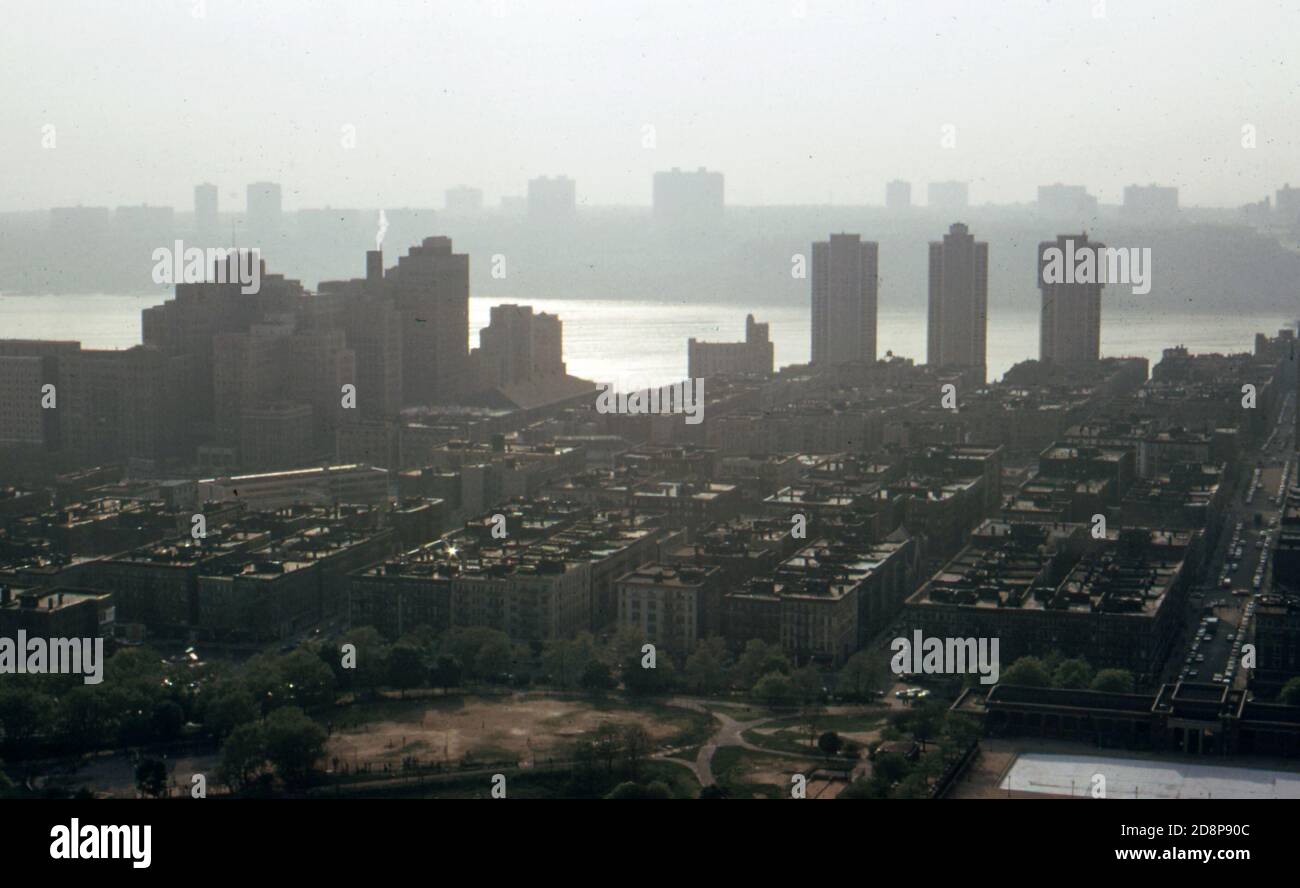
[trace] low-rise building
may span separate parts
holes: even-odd
[[[809,544],[781,563],[772,574],[754,579],[723,596],[723,626],[728,643],[737,650],[754,638],[778,645],[799,664],[811,661],[839,664],[858,649],[860,594],[867,567],[850,548],[822,538]]]
[[[113,638],[115,627],[115,612],[112,594],[90,590],[61,587],[30,589],[14,589],[8,586],[0,586],[0,636],[13,639],[20,630],[29,637],[54,638]]]
[[[1008,665],[1024,655],[1045,656],[1053,652],[1086,659],[1094,668],[1124,667],[1139,676],[1157,675],[1176,640],[1201,551],[1201,536],[1197,531],[1127,528],[1097,541],[1084,524],[1034,524],[987,521],[973,534],[967,546],[907,600],[905,625],[935,637],[999,638],[1001,662]]]
[[[663,648],[674,655],[683,656],[691,652],[703,635],[703,615],[710,607],[716,611],[720,587],[721,570],[716,567],[688,567],[657,562],[644,565],[618,578],[615,583],[618,606],[617,625],[634,631],[647,642]]]
[[[691,379],[723,375],[741,375],[745,374],[770,375],[774,368],[774,353],[767,323],[757,323],[751,314],[746,316],[745,341],[732,343],[718,343],[699,341],[692,337],[688,342],[688,375]]]

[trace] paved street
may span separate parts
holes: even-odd
[[[1285,475],[1293,484],[1296,468],[1293,448],[1295,396],[1289,395],[1278,422],[1262,446],[1242,457],[1248,471],[1225,516],[1224,524],[1213,556],[1206,569],[1204,582],[1192,596],[1180,645],[1166,665],[1164,679],[1206,682],[1226,673],[1237,636],[1259,589],[1268,589],[1270,566],[1267,561],[1280,512],[1278,492]],[[1238,667],[1232,680],[1234,687],[1245,688],[1247,674]],[[1198,640],[1198,630],[1203,624],[1206,630],[1204,640]],[[1254,580],[1263,562],[1258,587]],[[1207,616],[1218,620],[1202,623]]]

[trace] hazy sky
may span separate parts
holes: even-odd
[[[442,206],[444,188],[463,183],[483,187],[488,201],[523,192],[532,175],[564,173],[576,179],[580,203],[648,204],[653,170],[704,165],[725,172],[728,203],[882,203],[886,179],[911,179],[921,201],[927,180],[968,179],[973,203],[1031,201],[1038,183],[1084,183],[1104,202],[1118,202],[1125,183],[1179,184],[1184,204],[1235,205],[1267,195],[1285,181],[1298,182],[1300,2],[1126,0],[837,2],[781,0],[683,2],[478,0],[426,2],[314,0],[0,0],[0,209],[150,202],[190,209],[195,182],[217,182],[223,210],[243,209],[245,183],[265,178],[284,183],[286,206]],[[1255,126],[1257,148],[1242,147],[1242,127]],[[942,147],[943,126],[955,126],[956,147]],[[355,148],[344,147],[347,126],[355,127]],[[654,148],[643,147],[647,127],[654,127]],[[55,148],[42,146],[51,124]]]

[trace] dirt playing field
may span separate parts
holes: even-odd
[[[327,744],[326,763],[336,757],[342,762],[399,763],[408,756],[427,761],[456,762],[468,757],[481,761],[517,761],[522,764],[564,753],[574,742],[595,731],[602,723],[641,724],[658,746],[689,728],[693,716],[687,711],[664,713],[631,709],[611,704],[600,706],[589,701],[520,694],[499,700],[460,698],[384,703],[373,721],[336,731]]]
[[[843,780],[815,780],[808,783],[806,789],[806,799],[835,799],[849,784]]]

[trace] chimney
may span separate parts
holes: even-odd
[[[366,280],[368,287],[372,293],[377,292],[377,288],[383,279],[383,257],[382,250],[368,250],[366,254]]]

